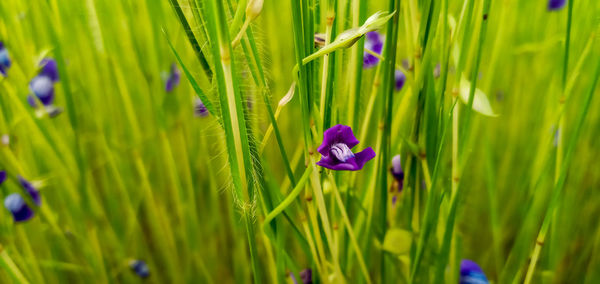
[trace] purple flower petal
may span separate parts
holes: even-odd
[[[179,84],[180,80],[180,72],[178,69],[176,64],[172,64],[171,69],[171,71],[168,78],[166,82],[165,88],[166,92],[170,92]]]
[[[140,260],[132,260],[129,265],[132,270],[140,277],[143,278],[147,278],[150,274],[149,268],[148,267],[144,261]]]
[[[374,158],[376,155],[374,151],[371,147],[367,147],[362,151],[358,153],[355,154],[356,163],[359,168],[357,169],[362,169],[365,163]]]
[[[344,125],[338,124],[326,130],[324,136],[323,143],[319,146],[317,150],[322,155],[321,160],[316,163],[319,166],[334,170],[347,170],[354,171],[362,169],[365,163],[375,157],[375,153],[372,148],[369,147],[358,153],[353,153],[350,149],[357,145],[359,142],[354,135],[350,127]]]
[[[47,106],[52,104],[54,100],[54,84],[50,76],[43,75],[38,75],[32,79],[29,85],[31,91],[43,104]],[[32,104],[32,99],[28,99],[29,104],[33,106],[36,105],[34,99]]]
[[[51,79],[52,82],[56,82],[59,80],[59,76],[57,64],[55,60],[51,58],[45,58],[39,63],[42,68],[39,74],[39,75],[46,76]]]
[[[489,283],[483,271],[478,264],[473,261],[466,259],[462,259],[460,267],[460,279],[459,284],[487,284]]]
[[[41,205],[41,197],[39,191],[28,181],[22,177],[18,176],[19,181],[21,185],[28,193],[36,204],[39,206]]]
[[[4,181],[5,181],[7,176],[6,171],[0,171],[0,185],[2,185]]]
[[[403,188],[404,172],[401,166],[401,155],[397,155],[392,158],[392,168],[390,169],[392,174],[394,178],[397,182],[399,191],[402,191]]]
[[[194,115],[198,117],[205,117],[209,115],[208,109],[207,109],[200,98],[196,98],[194,104]]]
[[[4,76],[6,76],[7,69],[11,66],[11,62],[8,51],[4,45],[4,43],[0,41],[0,73]]]
[[[568,0],[549,0],[548,5],[548,9],[549,11],[553,11],[562,9],[565,5],[567,1]]]
[[[21,195],[17,193],[14,193],[7,196],[4,201],[5,206],[11,213],[15,222],[21,222],[26,221],[32,218],[34,214],[33,210],[27,205],[25,201]]]
[[[404,85],[406,78],[405,74],[400,70],[395,70],[395,89],[396,91],[400,91]]]
[[[323,155],[329,155],[330,147],[334,144],[338,143],[342,143],[346,144],[350,148],[352,148],[358,144],[359,142],[354,135],[351,129],[351,127],[339,124],[327,129],[324,133],[324,139],[322,144],[318,147],[317,151]]]
[[[313,283],[312,276],[312,270],[310,269],[305,269],[300,272],[300,277],[303,284],[311,284]]]
[[[364,48],[374,52],[374,53],[381,54],[383,47],[383,38],[377,31],[373,31],[366,34]],[[370,68],[376,66],[380,59],[364,50],[363,61],[363,68]]]

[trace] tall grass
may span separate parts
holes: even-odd
[[[596,283],[600,281],[600,232],[598,228],[600,171],[598,80],[600,76],[600,3],[591,0],[571,1],[562,9],[549,12],[546,1],[321,0],[262,1],[254,0],[0,1],[0,39],[8,50],[12,64],[0,82],[0,168],[7,171],[8,180],[0,185],[1,198],[19,192],[35,213],[30,221],[15,223],[9,210],[0,210],[0,283],[129,282],[178,283],[299,283],[308,268],[315,283],[458,283],[462,258],[478,262],[491,283]],[[316,165],[325,130],[337,124],[350,125],[360,142],[353,152],[372,146],[377,156],[360,171],[333,171]],[[54,118],[28,105],[29,81],[38,74],[41,58],[57,59],[60,81],[55,84],[56,105],[65,111]],[[385,40],[379,63],[374,68],[363,68],[365,20],[383,10],[375,27]],[[17,178],[23,176],[41,190],[42,204],[36,207]],[[165,91],[165,77],[174,62],[181,71],[181,83],[171,92]],[[392,157],[399,154],[405,174],[402,191],[390,171]],[[130,269],[130,260],[145,260],[151,275],[143,280]],[[400,91],[394,88],[396,69],[404,73],[407,81]],[[196,98],[203,102],[209,116],[194,115]],[[315,33],[323,33],[324,46],[315,45]]]

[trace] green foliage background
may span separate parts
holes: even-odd
[[[479,263],[492,283],[523,282],[544,220],[551,220],[532,279],[533,283],[598,283],[600,279],[600,195],[600,118],[596,71],[600,63],[600,2],[592,0],[574,1],[560,11],[548,11],[546,1],[433,1],[417,0],[395,1],[265,1],[261,14],[255,19],[239,45],[231,49],[232,83],[219,72],[225,51],[243,23],[246,0],[25,0],[0,1],[0,34],[13,62],[6,78],[0,78],[0,134],[10,135],[10,145],[0,145],[0,169],[8,171],[9,179],[0,188],[1,197],[22,191],[15,176],[22,175],[40,186],[43,201],[33,220],[16,225],[7,210],[0,210],[0,283],[131,282],[142,281],[127,267],[130,259],[142,259],[149,264],[152,283],[287,282],[303,268],[311,268],[317,282],[427,283],[457,281],[459,259],[468,258]],[[274,111],[294,80],[296,62],[315,51],[311,34],[325,32],[328,13],[334,12],[333,35],[353,27],[377,11],[397,11],[380,32],[390,41],[379,67],[361,70],[361,40],[350,48],[330,54],[329,83],[322,80],[324,57],[302,66],[294,98],[277,116],[278,132],[264,139]],[[359,172],[312,171],[315,149],[322,141],[324,109],[319,106],[323,84],[332,102],[326,105],[332,123],[350,125],[361,142],[355,151],[372,145],[379,155]],[[56,104],[66,110],[56,118],[40,117],[26,102],[29,81],[37,74],[38,63],[45,55],[57,59],[61,80],[56,86]],[[483,116],[452,96],[459,93],[460,71],[485,93],[497,117]],[[391,191],[390,158],[400,153],[407,175],[403,192]],[[165,92],[163,75],[174,62],[189,71],[193,82],[183,73],[180,85],[171,93]],[[405,60],[409,62],[406,85],[400,92],[393,92],[391,72]],[[193,115],[197,94],[213,103],[215,112],[204,119]],[[267,225],[262,222],[298,184],[299,195]],[[233,112],[247,131],[223,120],[223,103],[236,94]],[[453,111],[459,110],[457,159],[453,158]],[[452,222],[453,171],[458,170],[456,222]],[[237,130],[248,141],[238,149],[228,140]],[[459,65],[454,64],[453,51],[465,38]],[[246,182],[237,180],[234,164],[250,175]],[[440,79],[432,77],[436,63],[442,63]],[[238,150],[243,152],[243,161],[232,161]],[[351,237],[355,236],[361,252],[358,257]],[[361,258],[367,265],[369,278],[362,273]],[[573,9],[568,42],[568,10]],[[294,53],[300,43],[305,48],[303,56]],[[394,46],[389,31],[398,31]],[[294,33],[294,25],[303,27],[304,33]],[[560,125],[560,143],[553,140]],[[322,188],[323,204],[317,205]],[[224,90],[231,83],[235,92]],[[568,61],[563,60],[568,45]]]

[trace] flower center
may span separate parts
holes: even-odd
[[[342,143],[336,143],[331,146],[331,152],[338,160],[342,162],[346,162],[349,159],[355,156],[354,154],[346,144]]]

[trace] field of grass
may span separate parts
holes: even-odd
[[[289,0],[0,0],[0,181],[0,283],[460,283],[600,283],[600,89],[600,1],[592,0],[539,0]]]

